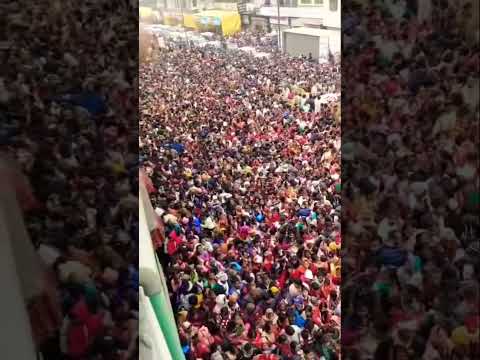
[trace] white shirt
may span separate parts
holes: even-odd
[[[292,325],[293,330],[294,328],[295,333],[292,335],[285,334],[287,337],[290,343],[293,341],[294,341],[298,344],[300,344],[300,334],[302,330],[296,325]]]

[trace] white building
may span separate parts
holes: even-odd
[[[140,0],[139,2],[141,5],[144,1],[146,3],[151,3],[159,9],[164,10],[171,10],[169,11],[178,10],[183,10],[187,12],[198,10],[205,10],[210,8],[214,5],[215,1],[213,0]],[[236,2],[232,2],[228,4],[230,4],[236,9]]]
[[[340,31],[341,25],[341,0],[267,0],[260,4],[254,4],[257,8],[256,15],[265,16],[270,18],[271,23],[277,23],[277,13],[278,15],[277,1],[280,1],[280,23],[283,25],[290,25],[291,27],[304,26],[322,26],[328,29],[334,29]],[[252,0],[258,2],[261,0]],[[287,22],[290,18],[290,24]]]

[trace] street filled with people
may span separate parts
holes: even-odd
[[[343,78],[348,79],[342,93],[342,180],[342,223],[348,225],[343,229],[342,284],[342,349],[347,359],[479,359],[479,353],[479,209],[478,167],[479,117],[479,59],[478,30],[470,24],[476,8],[466,1],[389,1],[380,2],[368,1],[343,3],[342,16],[343,45],[342,58]]]
[[[142,169],[148,177],[148,190],[163,230],[154,237],[154,245],[165,271],[182,347],[187,359],[225,360],[230,359],[340,359],[340,287],[341,282],[340,163],[340,121],[338,100],[322,101],[321,95],[340,92],[339,64],[321,64],[280,54],[265,58],[257,58],[245,52],[209,47],[198,47],[166,41],[166,46],[140,68],[140,158]]]

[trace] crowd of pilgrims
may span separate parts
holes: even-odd
[[[342,190],[343,255],[342,302],[345,310],[342,315],[342,356],[347,359],[371,359],[382,360],[405,359],[479,359],[479,222],[478,162],[479,122],[479,57],[478,34],[478,1],[422,0],[367,0],[342,3],[342,84],[346,84],[342,91]]]
[[[19,192],[17,198],[24,212],[30,246],[23,247],[15,254],[23,293],[30,320],[34,343],[44,359],[138,359],[138,196],[138,101],[136,80],[138,72],[138,19],[133,2],[119,1],[114,4],[105,0],[69,1],[43,0],[32,2],[21,0],[16,2],[0,2],[2,24],[0,54],[2,69],[0,77],[0,156],[15,160],[30,182],[22,187],[18,178],[12,181]],[[28,256],[32,244],[39,257]],[[20,246],[20,238],[14,237],[15,248]],[[1,183],[6,179],[2,163]]]
[[[339,63],[323,64],[279,54],[264,59],[233,50],[202,48],[167,42],[167,47],[158,50],[153,59],[140,67],[140,159],[152,203],[161,229],[154,234],[154,244],[166,275],[182,348],[187,359],[223,360],[232,359],[292,359],[340,359],[340,326],[341,306],[339,289],[341,281],[340,127],[339,104],[333,101],[326,103],[319,98],[322,94],[339,92],[340,82]]]

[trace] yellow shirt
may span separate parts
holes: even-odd
[[[340,248],[335,242],[331,242],[329,245],[330,252],[331,250],[332,252],[335,251]],[[335,266],[333,263],[332,266]]]
[[[243,169],[243,173],[246,175],[251,175],[252,173],[252,168],[249,166],[245,166]]]
[[[451,340],[458,346],[467,345],[478,342],[479,336],[479,330],[477,329],[474,333],[470,333],[466,327],[465,326],[461,326],[454,329],[451,336]]]
[[[189,169],[187,169],[186,171],[185,169],[184,176],[189,179],[190,178],[192,177],[192,171]]]
[[[198,294],[196,295],[197,297],[197,305],[194,306],[195,310],[196,309],[200,308],[203,302],[204,296],[203,298],[203,294]]]
[[[293,187],[289,187],[287,190],[287,197],[294,199],[296,198],[296,192],[294,188]]]

